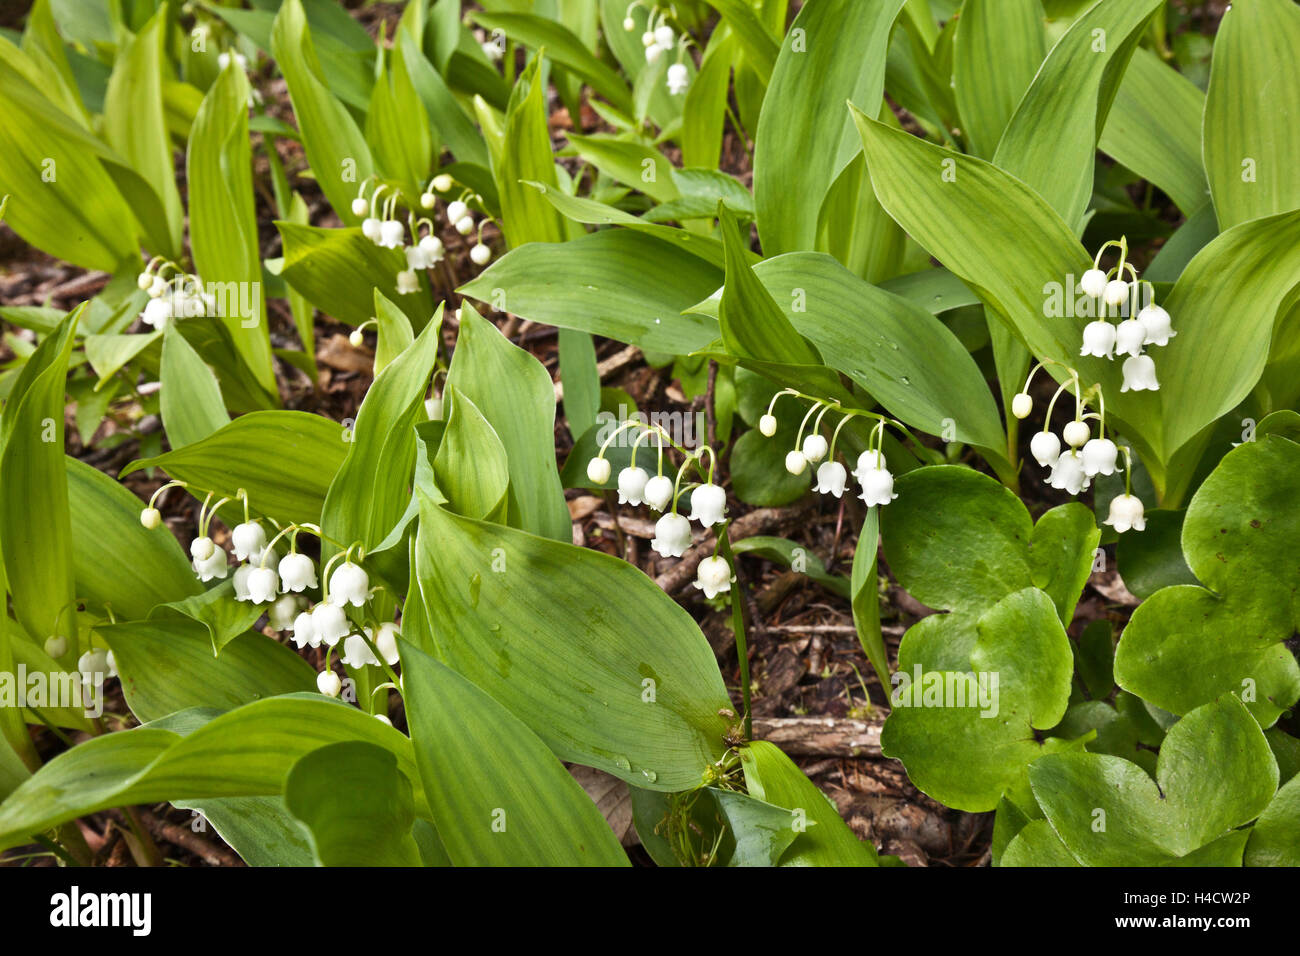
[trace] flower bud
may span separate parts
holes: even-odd
[[[364,336],[360,329],[354,329],[349,335],[349,341],[352,347],[360,349],[364,344]]]
[[[470,251],[470,257],[473,263],[481,267],[487,265],[491,258],[491,249],[485,244],[481,242],[473,246]]]
[[[369,203],[365,198],[357,197],[352,200],[351,205],[351,210],[354,216],[362,217],[366,216],[369,211]]]
[[[443,417],[443,400],[441,396],[432,396],[426,399],[425,404],[426,413],[430,421],[440,421]]]
[[[623,20],[623,29],[628,32],[634,31],[636,27],[636,22],[630,15]]]
[[[1086,422],[1079,420],[1074,420],[1067,423],[1063,428],[1062,435],[1067,445],[1073,448],[1078,448],[1085,444],[1091,437],[1090,428]]]
[[[605,484],[609,479],[611,472],[611,466],[608,460],[602,457],[597,456],[592,458],[588,463],[586,471],[588,479],[594,484],[599,485]]]
[[[1049,431],[1040,431],[1033,436],[1030,443],[1031,454],[1040,465],[1046,467],[1053,465],[1061,453],[1061,442],[1057,435]]]
[[[108,664],[107,653],[104,649],[95,648],[82,654],[78,660],[78,670],[81,676],[83,685],[90,686],[100,683],[95,677],[103,678],[108,675]]]
[[[392,727],[392,720],[385,714],[377,713],[373,715],[374,719],[387,726]]]
[[[432,210],[436,203],[436,196],[429,192],[423,192],[420,197],[420,203],[422,208],[426,210]]]
[[[342,686],[340,678],[332,671],[322,671],[317,678],[317,686],[320,693],[328,697],[335,698],[339,696]]]
[[[1103,293],[1107,283],[1106,274],[1102,270],[1094,268],[1087,271],[1081,276],[1079,284],[1081,289],[1088,295],[1094,298],[1100,297]]]
[[[371,241],[375,243],[379,243],[382,236],[382,225],[379,219],[371,217],[363,220],[361,227],[364,236]]]
[[[654,34],[655,43],[666,50],[671,48],[675,45],[676,37],[672,28],[668,24],[663,24],[655,29]]]
[[[1116,307],[1125,302],[1129,294],[1129,284],[1122,279],[1116,278],[1107,282],[1103,290],[1102,299],[1107,306]]]
[[[871,471],[887,468],[886,461],[882,453],[873,449],[869,449],[860,454],[853,472],[854,477],[860,482],[864,480],[864,476]]]
[[[148,291],[152,285],[154,277],[148,272],[143,272],[138,275],[137,284],[138,288],[143,291]]]
[[[778,429],[778,422],[775,416],[771,414],[764,414],[760,419],[758,427],[761,434],[767,437],[773,437],[776,433]]]
[[[641,39],[644,47],[648,48],[656,44],[655,34],[651,31],[645,31],[643,34]]]
[[[456,231],[461,235],[467,235],[473,231],[474,227],[474,219],[467,215],[456,221],[455,226]]]
[[[787,453],[785,460],[785,466],[788,472],[793,475],[799,475],[803,473],[807,467],[807,459],[803,453],[796,449]]]
[[[191,543],[190,548],[190,552],[193,559],[197,561],[205,561],[211,558],[215,550],[215,545],[211,538],[206,536],[202,536],[194,539]]]
[[[156,529],[161,524],[161,514],[157,508],[150,506],[142,510],[140,514],[140,521],[143,527],[150,530]]]
[[[805,437],[802,448],[803,456],[811,463],[819,462],[826,456],[828,449],[828,442],[820,433],[815,433]]]
[[[52,658],[57,659],[66,654],[68,647],[68,642],[66,637],[61,635],[52,635],[44,641],[44,650],[47,655]]]
[[[673,481],[665,475],[656,475],[647,482],[644,490],[643,501],[653,509],[662,512],[667,508],[673,496],[674,488]]]
[[[448,174],[444,173],[435,176],[432,182],[433,189],[440,193],[449,192],[453,187],[454,183],[453,178]]]
[[[1032,411],[1033,404],[1031,396],[1023,392],[1015,395],[1012,401],[1012,413],[1016,419],[1025,419]]]
[[[468,212],[468,207],[466,203],[460,200],[449,202],[446,213],[448,221],[454,223],[458,223],[461,219],[465,218]]]

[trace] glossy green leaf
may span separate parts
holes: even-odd
[[[554,389],[549,374],[533,356],[509,342],[494,326],[467,304],[460,309],[461,322],[457,347],[446,379],[480,411],[505,447],[510,473],[510,522],[517,527],[558,540],[571,541],[571,525],[555,461],[553,436],[555,415]]]
[[[1035,77],[1045,53],[1042,5],[1038,0],[964,0],[953,41],[953,87],[963,135],[971,153],[984,158],[991,158],[1018,104]]]
[[[401,185],[403,189],[418,193],[424,189],[433,158],[433,143],[428,115],[407,70],[403,49],[400,44],[382,54],[378,73],[371,95],[365,130],[366,138],[372,149],[381,174]]]
[[[136,460],[122,470],[120,477],[146,467],[160,467],[173,479],[189,482],[200,497],[209,490],[221,497],[236,498],[239,489],[246,489],[252,511],[285,522],[319,522],[328,487],[342,464],[352,436],[351,429],[317,415],[294,411],[266,411],[244,414],[205,439],[149,459]]]
[[[1224,231],[1243,222],[1300,208],[1300,181],[1294,173],[1300,160],[1300,80],[1294,68],[1294,51],[1300,44],[1300,9],[1287,0],[1256,0],[1234,4],[1223,16],[1215,41],[1208,94],[1205,103],[1203,140],[1205,166],[1220,227]]]
[[[374,372],[376,376],[415,341],[410,320],[403,311],[384,295],[380,290],[376,289],[374,293],[374,314],[378,331],[374,362]]]
[[[216,377],[180,332],[170,329],[164,334],[160,374],[161,385],[160,398],[161,414],[170,444],[174,450],[207,437],[230,422]]]
[[[1282,786],[1261,814],[1251,833],[1247,846],[1244,863],[1248,866],[1300,866],[1300,776],[1296,776]]]
[[[847,100],[875,113],[884,91],[885,52],[894,21],[904,0],[864,3],[857,0],[821,0],[804,5],[780,48],[757,127],[754,161],[754,189],[760,236],[767,256],[814,249],[817,237],[817,219],[824,195],[860,148],[851,119],[844,105]]]
[[[419,851],[410,831],[415,818],[411,783],[398,768],[396,758],[390,750],[360,741],[344,741],[319,748],[298,759],[285,780],[284,798],[286,809],[308,830],[317,866],[420,866]]]
[[[1182,526],[1182,548],[1187,564],[1201,585],[1175,585],[1156,592],[1135,611],[1121,637],[1114,664],[1119,685],[1171,713],[1184,713],[1223,695],[1238,694],[1258,721],[1267,728],[1300,697],[1300,666],[1286,644],[1300,624],[1291,595],[1300,580],[1300,569],[1293,546],[1300,521],[1293,506],[1300,477],[1300,445],[1274,435],[1231,451],[1195,493]]]
[[[485,690],[538,733],[560,758],[593,766],[649,789],[678,790],[697,785],[707,765],[720,757],[725,723],[717,711],[730,706],[713,655],[694,621],[640,571],[607,555],[451,514],[426,499],[421,502],[416,574],[440,659]]]
[[[226,644],[243,635],[253,627],[264,611],[260,606],[236,599],[233,578],[229,577],[216,585],[189,597],[155,605],[149,613],[149,619],[171,619],[182,618],[189,622],[197,622],[205,628],[213,656],[218,655]],[[274,562],[267,563],[274,568]]]
[[[536,182],[549,189],[557,188],[557,179],[550,138],[542,62],[540,58],[533,61],[522,73],[512,94],[506,118],[505,136],[511,147],[503,152],[497,165],[496,177],[502,210],[502,230],[509,245],[513,248],[528,242],[560,242],[566,237],[568,225],[540,192],[530,184]]]
[[[532,729],[474,683],[406,643],[402,647],[404,686],[415,755],[433,818],[453,863],[459,866],[544,866],[553,865],[625,866],[629,863],[610,827],[585,792]]]
[[[443,397],[446,416],[446,427],[433,462],[433,468],[439,490],[447,497],[450,509],[465,517],[498,521],[504,520],[510,479],[507,453],[496,432],[475,405],[452,385],[448,385]]]

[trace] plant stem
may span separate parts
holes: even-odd
[[[731,597],[733,626],[738,656],[742,689],[742,702],[745,739],[752,739],[751,677],[749,667],[743,597],[741,593],[742,585],[739,579],[737,566],[729,539],[729,533],[725,525],[719,539],[719,550],[737,576],[737,581]]]

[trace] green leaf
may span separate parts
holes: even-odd
[[[1099,140],[1100,149],[1134,172],[1163,189],[1186,215],[1190,216],[1206,204],[1210,192],[1201,158],[1201,127],[1205,95],[1189,80],[1149,50],[1139,48],[1133,54]]]
[[[816,554],[808,553],[804,547],[786,538],[760,535],[739,540],[731,544],[734,554],[751,554],[795,570],[802,573],[841,597],[849,597],[849,581],[842,575],[828,573],[824,563]]]
[[[549,373],[533,356],[509,342],[496,328],[466,303],[460,310],[461,322],[459,336],[447,380],[480,411],[505,447],[510,473],[510,521],[517,527],[558,540],[571,541],[571,521],[564,501],[554,454],[555,396]]]
[[[882,687],[890,686],[889,656],[880,622],[880,600],[878,568],[879,528],[879,507],[868,508],[855,550],[851,573],[851,608],[858,639]]]
[[[223,840],[250,866],[313,866],[315,858],[309,839],[297,822],[290,816],[281,796],[208,798],[195,802],[179,800],[173,802],[174,806],[201,814]]]
[[[1181,546],[1181,534],[1184,513],[1156,510],[1145,513],[1146,526],[1141,534],[1122,534],[1116,548],[1116,559],[1119,572],[1128,590],[1144,601],[1162,588],[1174,585],[1197,583],[1184,558]]]
[[[317,57],[301,0],[284,0],[276,17],[270,42],[272,54],[285,78],[310,167],[335,212],[345,225],[357,223],[349,205],[357,193],[357,187],[374,173],[374,163],[364,136],[349,112],[327,87],[326,73]]]
[[[1038,192],[1072,229],[1080,226],[1092,194],[1097,138],[1140,34],[1163,0],[1100,0],[1079,17],[1050,51],[1007,126],[992,158],[997,166]]]
[[[539,56],[523,71],[512,93],[506,117],[505,137],[511,148],[502,152],[495,176],[500,196],[502,215],[502,230],[509,246],[516,247],[528,242],[560,242],[566,238],[568,225],[532,183],[540,183],[544,190],[557,188],[557,179],[550,138],[542,61]]]
[[[249,602],[235,599],[234,579],[226,579],[217,585],[190,597],[156,605],[149,612],[149,619],[181,618],[200,623],[207,631],[213,656],[218,655],[224,646],[253,627],[263,612],[262,608]]]
[[[953,40],[953,88],[963,134],[970,152],[983,158],[991,158],[1022,97],[1033,81],[1045,54],[1042,5],[1036,0],[964,0]]]
[[[252,161],[248,123],[249,85],[237,63],[222,72],[203,99],[192,128],[186,156],[191,240],[195,269],[204,281],[223,293],[219,321],[224,325],[249,375],[270,395],[279,395],[272,365],[252,176]]]
[[[297,691],[311,691],[315,686],[315,671],[287,647],[252,631],[224,645],[219,656],[215,656],[207,628],[197,621],[181,618],[100,625],[94,629],[113,651],[126,701],[133,714],[144,723],[194,706],[230,710],[256,700]]]
[[[611,829],[584,791],[533,730],[475,684],[407,643],[402,645],[403,677],[414,751],[433,818],[452,862],[458,866],[627,866],[628,861]]]
[[[1300,483],[1300,445],[1274,435],[1231,450],[1203,483],[1188,508],[1182,527],[1182,549],[1187,564],[1201,585],[1175,585],[1156,592],[1134,612],[1120,639],[1114,665],[1119,686],[1170,712],[1180,715],[1222,695],[1239,694],[1255,718],[1266,727],[1300,698],[1300,666],[1286,643],[1300,625],[1291,595],[1300,582],[1300,566],[1293,548],[1300,526],[1294,503]]]
[[[139,522],[143,503],[125,487],[98,470],[68,455],[65,459],[74,569],[77,595],[93,608],[112,607],[115,614],[127,619],[144,618],[155,606],[202,592],[187,557],[173,536],[162,528],[147,530]]]
[[[511,529],[453,515],[422,496],[415,571],[439,658],[498,700],[539,734],[560,758],[593,766],[651,790],[679,790],[698,785],[707,765],[720,757],[726,723],[717,712],[730,706],[710,648],[691,617],[638,570],[615,558]]]
[[[768,256],[816,248],[818,214],[827,191],[859,149],[851,118],[844,106],[846,100],[872,111],[878,109],[884,91],[885,55],[891,29],[904,0],[865,3],[854,0],[824,0],[803,5],[777,56],[757,127],[754,160],[754,190],[762,248]],[[742,35],[740,41],[748,50],[752,44]]]
[[[679,198],[681,194],[673,174],[674,168],[671,162],[658,150],[640,143],[606,136],[584,136],[569,132],[566,140],[582,159],[615,180],[644,193],[660,203],[668,202]]]
[[[216,378],[191,345],[173,328],[164,333],[160,374],[160,408],[169,442],[174,450],[207,437],[230,422]]]
[[[375,377],[415,341],[410,320],[404,313],[377,288],[374,292],[374,314],[378,332],[374,363],[374,371]]]
[[[161,199],[167,230],[168,245],[152,249],[156,253],[176,257],[180,255],[183,226],[183,211],[176,183],[170,137],[164,116],[161,83],[164,36],[168,12],[164,5],[119,51],[107,87],[103,116],[104,136],[109,145],[121,153]]]
[[[1300,43],[1300,11],[1289,0],[1257,0],[1235,4],[1224,16],[1215,39],[1208,94],[1205,103],[1203,140],[1205,167],[1220,228],[1226,230],[1244,222],[1300,207],[1300,184],[1294,172],[1300,159],[1300,79],[1295,72],[1293,52]]]
[[[713,293],[722,284],[722,272],[701,259],[650,236],[630,230],[606,229],[561,244],[535,243],[513,250],[460,289],[461,293],[533,321],[605,336],[653,351],[684,354],[709,345],[718,337],[717,323],[706,317],[681,313]],[[645,262],[656,262],[656,270],[645,269]],[[673,275],[672,283],[662,281],[662,275]]]
[[[318,748],[297,760],[285,781],[284,799],[286,808],[309,833],[315,860],[319,866],[420,866],[420,855],[411,831],[415,816],[411,782],[399,771],[396,758],[391,751],[360,741],[345,741]]]
[[[399,250],[382,248],[364,237],[359,229],[328,229],[281,221],[274,223],[281,234],[285,254],[278,272],[289,285],[325,314],[357,327],[374,316],[374,293],[376,289],[405,312],[415,330],[423,329],[435,309],[426,284],[422,279],[418,291],[403,295],[397,291],[396,275],[407,268],[405,257]]]
[[[453,386],[449,384],[444,394],[446,427],[433,462],[433,468],[439,490],[447,496],[450,509],[465,517],[502,522],[506,515],[506,506],[510,480],[507,454],[495,430],[473,403]]]
[[[735,34],[749,62],[764,85],[768,84],[778,59],[780,48],[753,7],[744,0],[705,0],[708,4],[720,13],[726,23]]]
[[[1047,754],[1030,767],[1029,776],[1035,797],[1060,840],[1079,861],[1089,866],[1152,866],[1190,863],[1189,856],[1197,853],[1197,865],[1239,865],[1247,832],[1231,832],[1261,814],[1277,789],[1278,769],[1259,726],[1238,699],[1228,696],[1194,710],[1171,729],[1161,748],[1154,782],[1140,767],[1116,757],[1082,753]]]
[[[186,711],[158,724],[93,738],[51,760],[0,804],[0,849],[28,842],[31,835],[107,807],[166,801],[186,801],[199,805],[211,798],[279,795],[288,772],[300,757],[324,745],[346,740],[363,740],[391,750],[398,758],[398,769],[416,784],[416,811],[425,804],[408,738],[354,707],[313,694],[261,700],[215,718],[210,711]],[[203,725],[191,730],[196,719]]]
[[[147,467],[159,467],[174,479],[190,483],[200,496],[210,490],[218,497],[236,498],[240,488],[247,490],[252,511],[285,522],[318,523],[329,485],[344,460],[352,431],[321,416],[295,411],[263,411],[243,415],[205,439],[149,459],[138,459],[125,467],[119,477]]]
[[[366,551],[377,546],[397,523],[410,501],[410,482],[415,460],[415,423],[427,420],[424,399],[437,358],[442,317],[440,309],[413,344],[378,374],[362,402],[348,444],[347,455],[331,481],[322,511],[321,527],[326,537],[345,547],[359,542]]]
[[[366,139],[374,151],[381,174],[401,185],[402,189],[418,194],[424,189],[433,157],[433,142],[427,113],[407,70],[401,44],[394,46],[389,56],[382,50],[376,81],[371,93],[370,106],[366,120]]]
[[[46,338],[25,365],[0,418],[0,540],[15,617],[37,644],[54,635],[67,636],[71,645],[77,637],[75,571],[64,447],[65,383],[80,307]]]
[[[860,841],[840,816],[835,806],[779,748],[765,741],[753,741],[739,751],[747,788],[751,797],[789,810],[797,838],[780,859],[778,866],[879,866],[876,850],[871,844]]]
[[[1245,866],[1300,866],[1300,775],[1292,779],[1279,789],[1252,829],[1245,856]]]

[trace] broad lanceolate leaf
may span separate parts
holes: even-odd
[[[560,242],[566,237],[568,224],[531,182],[541,183],[544,188],[558,188],[549,132],[542,61],[538,57],[523,71],[512,94],[506,118],[506,138],[511,147],[501,155],[496,176],[502,211],[502,230],[510,247],[516,247],[528,242]]]
[[[458,343],[448,375],[447,383],[469,398],[495,430],[507,454],[510,473],[510,522],[530,532],[565,541],[571,540],[571,524],[555,462],[553,441],[555,410],[554,389],[549,375],[536,359],[507,340],[491,323],[479,316],[469,304],[462,306]],[[473,467],[467,461],[459,467]]]
[[[215,497],[235,498],[241,488],[247,491],[252,511],[285,522],[319,522],[328,487],[345,458],[352,435],[350,426],[329,421],[320,416],[294,411],[266,411],[244,414],[205,439],[149,459],[136,460],[122,470],[121,477],[145,467],[160,467],[173,479],[189,482],[200,499],[208,491],[215,491]]]
[[[985,158],[991,158],[1019,102],[1035,77],[1045,54],[1043,11],[1040,0],[965,0],[958,19],[953,44],[953,87],[963,133],[970,152]]]
[[[693,619],[637,569],[603,554],[451,514],[422,497],[417,542],[417,578],[439,658],[503,704],[542,737],[560,758],[596,767],[643,787],[672,791],[698,786],[706,765],[720,758],[726,722],[717,712],[730,706],[714,657]]]
[[[453,864],[461,866],[549,866],[560,865],[629,866],[617,838],[587,794],[533,730],[474,683],[409,644],[402,643],[403,682],[415,756],[432,816]]]
[[[1243,222],[1300,207],[1300,178],[1295,173],[1300,160],[1300,76],[1296,72],[1294,52],[1300,45],[1300,9],[1288,0],[1254,0],[1232,5],[1224,15],[1216,40],[1205,107],[1203,137],[1205,166],[1220,227],[1223,231]]]
[[[1300,445],[1275,435],[1243,444],[1228,454],[1193,497],[1182,526],[1182,549],[1191,570],[1203,586],[1177,585],[1161,589],[1138,607],[1121,636],[1115,659],[1116,679],[1122,687],[1171,712],[1182,714],[1221,695],[1238,694],[1262,726],[1269,726],[1300,697],[1300,666],[1286,643],[1300,626],[1293,595],[1300,584],[1300,561],[1296,560],[1294,545],[1300,526],[1294,503],[1300,490]]]
[[[447,497],[450,510],[466,517],[504,522],[506,516],[510,475],[507,453],[494,429],[473,403],[452,385],[448,385],[443,397],[446,425],[433,462],[433,467],[438,489]]]
[[[754,157],[754,188],[760,235],[766,255],[810,250],[816,247],[818,215],[826,192],[860,147],[845,105],[846,99],[874,113],[884,91],[885,53],[893,24],[904,0],[867,3],[856,0],[819,0],[805,4],[781,46],[759,118]]]
[[[180,332],[173,328],[164,334],[160,372],[160,408],[169,443],[175,449],[205,438],[229,422],[218,382],[202,359]]]

